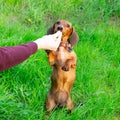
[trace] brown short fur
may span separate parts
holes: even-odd
[[[75,106],[74,105],[71,99],[70,94],[71,89],[75,79],[76,65],[76,55],[74,51],[72,49],[73,46],[76,45],[76,44],[78,40],[78,36],[74,30],[74,29],[71,24],[71,23],[67,22],[69,21],[62,20],[58,21],[52,26],[54,27],[49,28],[47,34],[52,34],[58,31],[58,30],[62,31],[62,39],[59,47],[57,51],[56,52],[52,51],[47,51],[48,59],[51,66],[53,66],[53,70],[51,78],[51,87],[48,93],[46,101],[46,107],[47,111],[51,111],[54,108],[59,107],[57,106],[63,107],[67,106],[67,108],[71,109]]]

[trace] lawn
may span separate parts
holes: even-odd
[[[57,109],[53,110],[49,116],[46,116],[45,103],[46,96],[48,91],[50,87],[50,78],[52,69],[49,65],[46,54],[43,50],[38,51],[28,59],[22,63],[1,73],[0,71],[0,120],[43,120],[44,118],[47,120],[120,120],[120,0],[53,0],[0,0],[0,46],[12,46],[20,44],[27,43],[45,35],[47,30],[56,20],[60,19],[64,19],[70,21],[73,25],[75,29],[79,36],[79,41],[77,45],[73,48],[77,55],[77,62],[76,79],[71,93],[72,99],[76,106],[73,110],[71,114],[67,113],[65,108],[61,109]]]

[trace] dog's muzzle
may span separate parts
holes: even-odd
[[[63,26],[58,26],[57,29],[58,30],[62,31],[63,30]]]

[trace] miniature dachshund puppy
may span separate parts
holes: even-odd
[[[59,107],[67,107],[70,111],[73,107],[74,109],[74,105],[71,99],[70,94],[72,87],[73,84],[75,79],[76,73],[76,62],[77,58],[75,53],[72,49],[73,46],[76,45],[76,44],[78,40],[78,36],[71,24],[71,23],[67,22],[69,21],[62,20],[58,21],[52,26],[54,27],[49,28],[47,34],[53,34],[58,31],[61,31],[62,33],[62,39],[59,48],[58,47],[57,51],[46,51],[47,53],[48,59],[51,66],[53,66],[53,70],[51,78],[51,87],[48,93],[46,101],[46,107],[47,111],[52,111],[54,108]]]

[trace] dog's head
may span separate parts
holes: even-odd
[[[65,42],[69,42],[71,45],[72,46],[76,45],[78,40],[79,39],[77,34],[74,29],[71,23],[65,20],[59,20],[53,24],[53,26],[48,29],[47,34],[53,34],[57,32],[57,31],[61,31],[62,33],[62,41]]]

